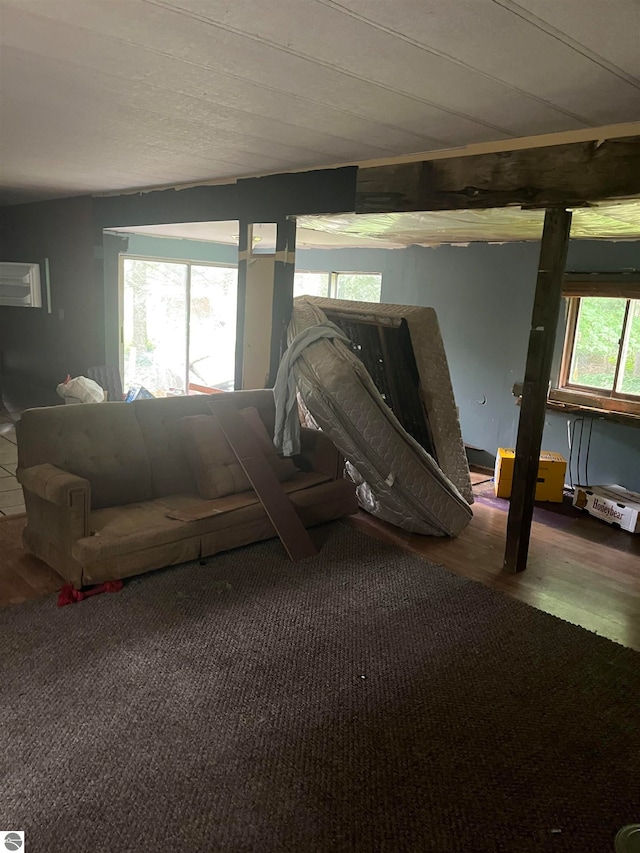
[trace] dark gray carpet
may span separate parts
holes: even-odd
[[[640,655],[367,537],[337,523],[314,531],[323,549],[317,558],[292,565],[276,540],[212,558],[206,566],[191,564],[135,579],[119,594],[107,594],[58,610],[53,597],[2,609],[0,828],[25,829],[28,853],[157,853],[161,851],[314,851],[528,853],[607,853],[618,828],[640,818]]]

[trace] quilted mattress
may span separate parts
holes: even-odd
[[[424,396],[441,465],[408,434],[382,398],[363,363],[340,340],[320,340],[308,346],[294,364],[295,379],[303,402],[318,425],[324,430],[348,461],[350,473],[357,484],[360,502],[369,512],[406,530],[427,535],[456,536],[468,523],[473,514],[465,495],[472,499],[469,475],[443,347],[433,309],[412,309],[401,306],[355,303],[306,297],[296,298],[288,333],[290,343],[302,330],[327,320],[323,306],[333,312],[342,310],[398,324],[414,311],[427,312],[415,317],[412,340],[424,390]]]

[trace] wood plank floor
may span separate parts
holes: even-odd
[[[640,651],[640,559],[636,553],[626,552],[563,530],[534,522],[528,570],[518,575],[510,575],[502,572],[507,513],[476,501],[473,520],[459,537],[451,540],[413,535],[380,521],[362,512],[350,518],[349,523],[366,533],[398,545],[450,569],[568,621]],[[53,570],[21,549],[20,538],[24,517],[4,518],[0,523],[0,604],[12,604],[59,589],[63,581]],[[602,533],[610,542],[612,534],[627,538],[631,534],[613,531],[603,524]],[[473,478],[476,483],[487,477],[475,474]]]
[[[28,599],[56,592],[65,582],[54,570],[36,557],[22,549],[21,538],[22,530],[26,522],[26,515],[15,515],[0,520],[0,605],[17,604]]]
[[[472,522],[457,539],[443,539],[412,534],[378,520],[363,512],[349,518],[349,523],[368,534],[400,546],[427,559],[445,566],[452,571],[471,578],[558,617],[640,651],[640,560],[636,554],[625,552],[537,522],[533,524],[528,569],[517,575],[507,574],[502,569],[508,513],[476,502]],[[619,531],[617,535],[624,537],[632,535]]]

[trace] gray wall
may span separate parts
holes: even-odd
[[[18,412],[26,408],[61,403],[55,388],[68,374],[85,374],[89,367],[104,364],[104,330],[102,322],[103,284],[95,275],[96,262],[92,218],[92,199],[79,197],[20,205],[2,209],[0,216],[0,261],[39,263],[41,267],[44,305],[46,305],[43,261],[48,258],[50,275],[51,314],[46,307],[30,309],[0,306],[0,387],[6,408]]]
[[[478,243],[463,247],[443,246],[432,249],[417,247],[401,250],[300,250],[297,255],[297,268],[306,270],[379,271],[383,273],[382,302],[431,306],[437,311],[445,344],[465,442],[495,455],[498,446],[515,446],[519,411],[511,394],[513,383],[523,379],[537,267],[538,244],[526,243],[491,245]],[[594,419],[589,460],[589,478],[592,483],[618,483],[640,491],[640,429]],[[640,267],[640,242],[573,241],[569,253],[567,270],[611,272]],[[544,449],[559,451],[568,459],[567,416],[548,411],[543,443]],[[583,449],[581,474],[583,470],[585,454]]]

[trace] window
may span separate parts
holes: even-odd
[[[329,294],[330,273],[321,273],[302,271],[296,271],[294,275],[294,297],[305,295],[321,297],[327,297]]]
[[[121,256],[122,306],[122,357],[125,388],[141,384],[157,397],[184,394],[203,388],[234,389],[236,325],[237,271],[235,267],[213,265],[196,262]]]
[[[380,302],[381,295],[382,273],[334,273],[335,281],[335,291],[334,296],[339,299],[370,302]]]
[[[380,302],[381,295],[382,273],[336,272],[320,272],[296,271],[294,278],[294,296],[306,295],[335,298],[355,301],[374,302]]]
[[[594,276],[592,280],[572,280],[565,283],[564,295],[568,298],[567,325],[558,387],[550,392],[550,400],[613,412],[640,415],[640,283],[596,280]]]

